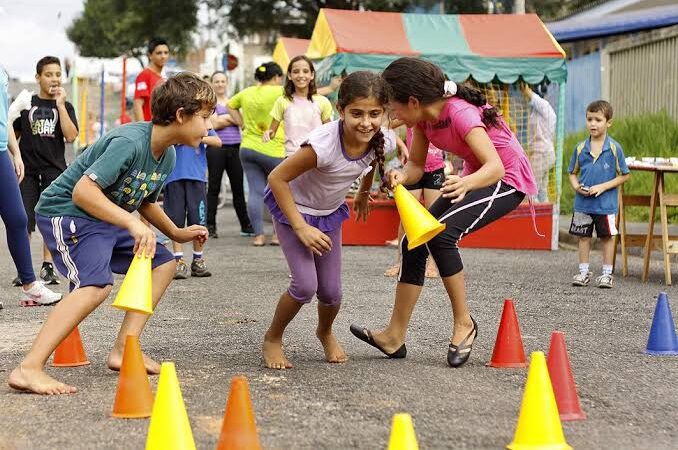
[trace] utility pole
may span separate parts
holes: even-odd
[[[513,13],[516,14],[525,14],[525,0],[514,0],[514,8]]]

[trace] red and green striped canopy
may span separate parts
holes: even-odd
[[[418,56],[438,64],[453,81],[462,81],[470,77],[480,82],[489,82],[496,78],[505,83],[513,83],[520,77],[533,84],[547,78],[554,82],[565,81],[567,74],[564,52],[537,16],[533,14],[517,15],[436,15],[321,9],[312,36],[307,55],[314,59],[322,59],[317,69],[320,76],[360,70],[381,70],[396,58],[403,56]]]

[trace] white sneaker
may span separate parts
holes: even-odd
[[[593,273],[589,271],[585,274],[581,272],[574,276],[573,279],[572,285],[575,286],[581,286],[579,287],[587,286],[590,282],[593,275]]]
[[[33,285],[29,290],[21,289],[24,297],[20,302],[20,306],[43,306],[52,305],[59,302],[62,298],[62,294],[54,292],[45,286],[43,282],[36,280]]]
[[[608,289],[613,287],[613,283],[614,279],[612,275],[610,274],[604,274],[596,278],[598,288],[601,288]]]

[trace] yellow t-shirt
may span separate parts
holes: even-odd
[[[270,113],[276,100],[283,95],[283,87],[275,85],[261,85],[247,88],[241,91],[230,99],[228,103],[228,108],[240,110],[244,123],[241,146],[272,157],[281,158],[285,157],[284,144],[284,132],[281,126],[274,139],[266,143],[262,142],[262,135],[269,127],[272,120]]]

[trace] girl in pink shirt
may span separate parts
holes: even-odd
[[[382,331],[374,333],[367,329],[352,324],[351,330],[355,336],[379,349],[389,357],[402,358],[406,356],[405,337],[408,323],[422,289],[427,256],[430,252],[437,265],[452,305],[453,315],[453,330],[447,354],[448,365],[458,368],[468,360],[478,327],[468,310],[462,263],[457,244],[462,237],[498,219],[517,207],[525,197],[535,195],[537,189],[528,159],[518,141],[496,109],[487,104],[482,92],[472,87],[447,81],[441,69],[433,64],[417,58],[400,58],[389,65],[382,74],[391,91],[390,105],[396,117],[415,130],[409,160],[402,171],[391,171],[388,176],[388,184],[411,184],[422,178],[429,142],[445,151],[453,153],[465,161],[461,175],[448,175],[441,190],[442,196],[428,209],[438,220],[446,225],[446,229],[424,245],[408,251],[406,236],[401,242],[402,262],[390,324]]]

